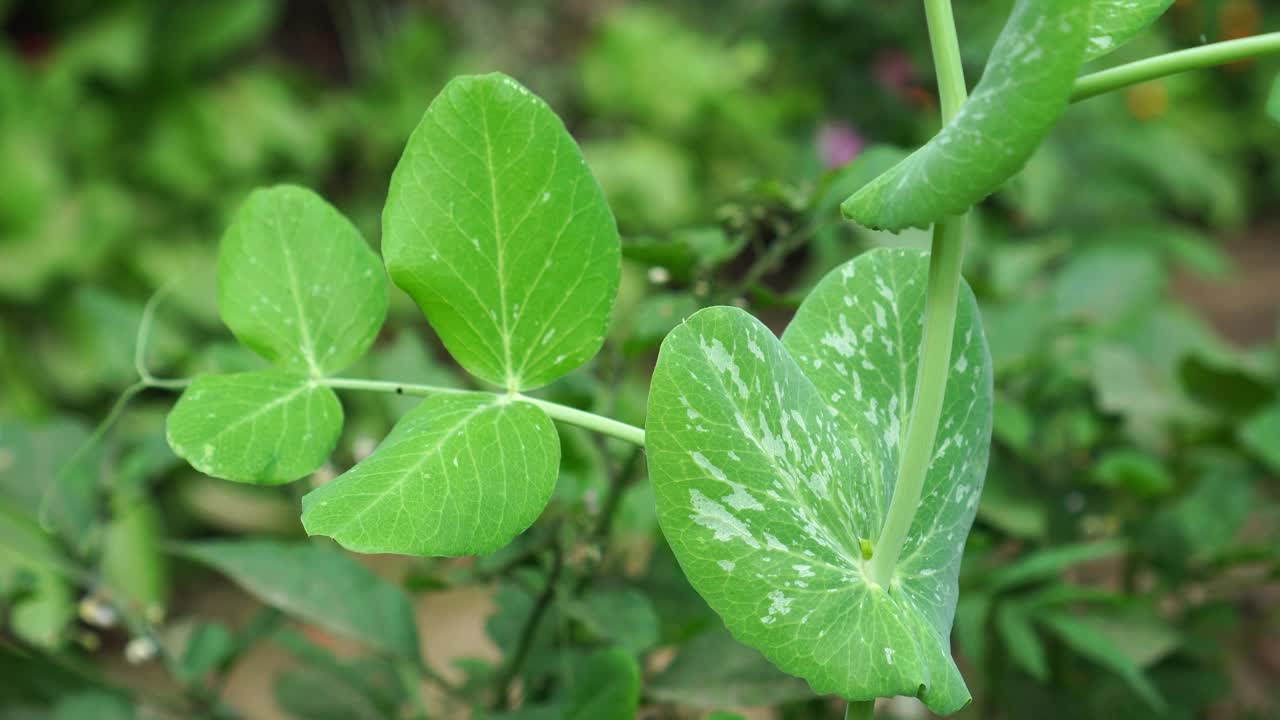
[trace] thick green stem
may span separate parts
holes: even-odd
[[[950,0],[925,0],[926,18],[938,83],[942,119],[944,126],[956,115],[967,97],[967,87],[964,76],[956,30]]]
[[[645,443],[645,433],[643,429],[589,412],[547,401],[518,394],[503,395],[516,401],[529,403],[543,409],[551,418],[620,439],[642,447]],[[438,394],[457,394],[471,391],[439,386],[344,378],[324,378],[316,380],[319,384],[336,389],[382,392],[418,396]]]
[[[1088,99],[1101,94],[1136,84],[1191,70],[1206,68],[1271,53],[1280,53],[1280,31],[1255,36],[1210,44],[1145,59],[1087,75],[1077,79],[1071,98],[1072,102]]]
[[[923,334],[914,397],[894,490],[883,528],[875,544],[870,569],[870,580],[888,589],[919,503],[926,474],[932,458],[948,377],[962,266],[965,220],[960,217],[935,224],[929,269]],[[955,116],[967,95],[955,29],[949,0],[926,0],[925,5],[939,86],[944,125]]]
[[[926,474],[932,459],[949,371],[963,256],[964,219],[960,218],[934,227],[926,300],[924,327],[914,400],[894,491],[885,524],[875,545],[871,565],[871,577],[883,587],[888,587],[919,503]]]

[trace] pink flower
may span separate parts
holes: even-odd
[[[826,166],[831,168],[843,166],[857,157],[867,144],[865,140],[850,124],[837,122],[826,122],[819,128],[817,139],[818,152],[822,161]]]

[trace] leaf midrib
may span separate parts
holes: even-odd
[[[411,475],[416,475],[424,465],[436,456],[443,445],[456,436],[476,417],[484,412],[500,405],[499,401],[491,401],[478,406],[459,420],[448,430],[429,449],[425,449],[419,459],[400,473],[400,477],[372,499],[367,502],[363,508],[349,515],[345,521],[324,534],[335,534],[347,532],[350,526],[370,511],[374,506],[382,503],[392,493],[401,489]]]
[[[281,250],[289,285],[290,293],[293,299],[303,346],[303,356],[313,377],[318,377],[322,375],[315,357],[315,347],[305,315],[292,256],[290,249],[291,243],[297,239],[298,228],[301,223],[301,216],[305,210],[299,210],[293,222],[288,241],[281,240]]]
[[[210,437],[209,442],[213,442],[219,439],[228,432],[243,425],[248,422],[253,422],[266,413],[292,400],[302,393],[314,387],[309,383],[304,382],[292,391],[269,402],[259,407],[255,410],[231,422],[220,429]]]
[[[508,390],[514,392],[520,389],[520,379],[513,374],[511,342],[511,337],[508,325],[508,312],[504,256],[505,250],[500,215],[499,195],[497,185],[497,169],[493,156],[493,149],[487,111],[484,103],[480,103],[480,109],[488,170],[496,258],[495,262],[498,282],[501,329],[504,358],[504,370],[506,377]]]

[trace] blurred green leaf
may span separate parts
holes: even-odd
[[[1237,433],[1240,443],[1274,473],[1280,473],[1280,404],[1276,404],[1248,418],[1238,429]]]
[[[673,231],[660,237],[644,235],[625,237],[623,249],[624,256],[634,261],[664,268],[680,281],[687,281],[734,258],[743,248],[743,238],[730,238],[723,230],[713,227],[696,227]]]
[[[565,679],[567,686],[561,719],[566,720],[631,720],[635,717],[640,695],[640,669],[635,659],[624,649],[598,651],[581,657],[575,661]]]
[[[657,347],[672,330],[700,308],[701,304],[695,296],[685,292],[670,292],[650,295],[642,300],[636,308],[632,317],[630,329],[623,344],[624,349],[629,353],[640,353]]]
[[[383,660],[372,658],[341,660],[295,631],[286,630],[276,634],[276,640],[304,663],[300,666],[281,672],[276,678],[273,691],[276,701],[286,713],[299,720],[380,720],[398,716],[407,697],[407,691],[393,665]]]
[[[1016,664],[1039,682],[1046,682],[1049,678],[1048,661],[1042,644],[1024,608],[1015,602],[1008,602],[1000,605],[995,617],[995,627],[1005,647]]]
[[[1072,566],[1121,554],[1127,550],[1127,544],[1119,539],[1091,543],[1064,545],[1035,551],[991,574],[988,585],[988,591],[993,593],[1053,578]]]
[[[153,30],[157,51],[163,59],[159,66],[171,73],[178,74],[190,72],[223,59],[227,55],[260,37],[271,25],[279,9],[277,0],[220,0],[214,3],[201,2],[197,0],[183,0],[164,5],[157,17]]]
[[[440,387],[463,388],[463,382],[459,375],[433,358],[426,345],[418,335],[411,331],[405,330],[399,333],[391,343],[375,348],[371,354],[373,378],[385,381],[415,383]],[[393,419],[398,419],[422,403],[422,398],[398,394],[385,394],[381,399],[387,407]]]
[[[781,704],[812,697],[812,692],[804,681],[781,672],[757,651],[738,642],[726,630],[718,629],[697,635],[681,646],[674,661],[664,670],[646,684],[646,693],[658,700],[700,709],[713,709],[719,707],[752,707]]]
[[[176,548],[179,554],[217,570],[263,602],[327,630],[415,663],[420,662],[417,630],[409,601],[402,591],[378,577],[358,562],[340,551],[315,543],[285,543],[262,540],[186,542]]]
[[[1207,450],[1194,455],[1196,482],[1189,492],[1151,516],[1149,534],[1150,552],[1176,568],[1185,568],[1187,564],[1215,559],[1231,547],[1249,516],[1259,509],[1254,474],[1246,460],[1233,451]]]
[[[1174,478],[1158,458],[1139,450],[1127,449],[1118,449],[1104,454],[1095,465],[1092,472],[1094,482],[1107,487],[1125,490],[1140,496],[1155,496],[1164,495],[1174,490]]]
[[[68,696],[59,700],[53,709],[51,720],[132,720],[138,716],[133,705],[119,696],[104,692],[83,692]]]
[[[180,681],[189,685],[200,682],[234,656],[238,648],[237,640],[230,630],[220,622],[201,622],[192,627],[184,639],[181,649],[173,665],[173,670]]]
[[[6,624],[15,636],[31,644],[54,651],[63,645],[68,627],[75,617],[76,609],[72,585],[67,578],[73,567],[63,555],[53,538],[44,532],[26,515],[0,501],[0,596],[8,597],[9,614]]]
[[[646,596],[634,590],[624,589],[620,590],[600,590],[592,591],[579,601],[565,604],[564,609],[565,613],[579,622],[595,637],[606,639],[628,652],[635,654],[645,651],[658,642],[658,619],[653,607]]]
[[[663,139],[632,131],[620,138],[604,139],[598,138],[583,143],[582,150],[600,184],[621,228],[628,232],[661,230],[681,226],[697,220],[701,196],[692,159],[682,153],[680,147]]]
[[[115,605],[130,614],[144,618],[151,623],[159,623],[165,616],[171,592],[168,559],[161,546],[166,542],[161,511],[152,497],[130,493],[112,498],[112,516],[106,526],[100,560],[102,580]]]
[[[57,418],[44,424],[31,427],[15,423],[0,422],[0,498],[22,512],[30,519],[47,523],[68,546],[78,551],[87,548],[97,523],[98,468],[102,458],[100,448],[89,448],[78,457],[74,455],[89,440],[89,432],[76,420]]]
[[[1234,355],[1216,355],[1200,352],[1186,354],[1178,366],[1178,376],[1182,387],[1193,400],[1232,419],[1243,418],[1256,413],[1273,401],[1277,394],[1277,384],[1266,376],[1265,371]]]
[[[1060,318],[1104,325],[1114,325],[1130,319],[1133,314],[1155,302],[1165,288],[1165,275],[1153,250],[1136,246],[1095,246],[1073,252],[1065,266],[1055,277],[1053,289],[1056,313]]]
[[[1115,674],[1125,681],[1133,691],[1155,710],[1163,710],[1166,704],[1159,692],[1142,672],[1141,668],[1126,652],[1125,647],[1119,645],[1110,637],[1089,623],[1067,614],[1052,613],[1039,616],[1039,621],[1065,644],[1077,653]]]

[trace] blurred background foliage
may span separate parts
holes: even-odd
[[[298,497],[365,455],[412,402],[404,398],[344,398],[350,422],[330,469],[288,488],[245,488],[202,477],[173,458],[162,437],[168,395],[145,392],[95,444],[85,442],[123,389],[135,380],[135,339],[147,299],[164,287],[144,359],[154,373],[175,376],[256,366],[218,323],[213,272],[218,239],[230,213],[252,188],[284,181],[312,186],[345,210],[375,245],[390,170],[427,103],[451,75],[502,69],[548,99],[580,142],[618,217],[627,259],[613,333],[600,359],[547,391],[554,398],[642,423],[647,376],[660,339],[690,311],[713,303],[746,303],[779,330],[810,286],[835,265],[874,245],[927,245],[924,234],[882,235],[839,221],[837,203],[936,130],[938,109],[921,7],[898,0],[591,1],[0,0],[0,717],[459,717],[515,672],[527,709],[502,717],[570,717],[584,686],[639,694],[644,717],[835,717],[841,710],[733,641],[684,581],[657,530],[641,457],[569,429],[557,497],[543,520],[508,550],[472,561],[357,560],[322,545],[299,544]],[[995,446],[977,523],[967,548],[954,641],[976,701],[964,717],[1275,718],[1280,712],[1280,78],[1274,61],[1246,62],[1136,87],[1075,106],[1022,174],[974,214],[966,273],[981,300],[997,372]],[[1103,64],[1280,28],[1280,6],[1258,0],[1178,0],[1165,19]],[[461,385],[415,307],[397,291],[386,331],[360,373],[369,377]],[[1011,2],[957,2],[963,54],[973,82]],[[422,670],[360,616],[412,606],[430,669]],[[370,592],[342,594],[271,569],[293,564]],[[922,717],[921,707],[898,700],[881,708],[889,716]],[[559,716],[528,710],[543,700],[561,703]]]

